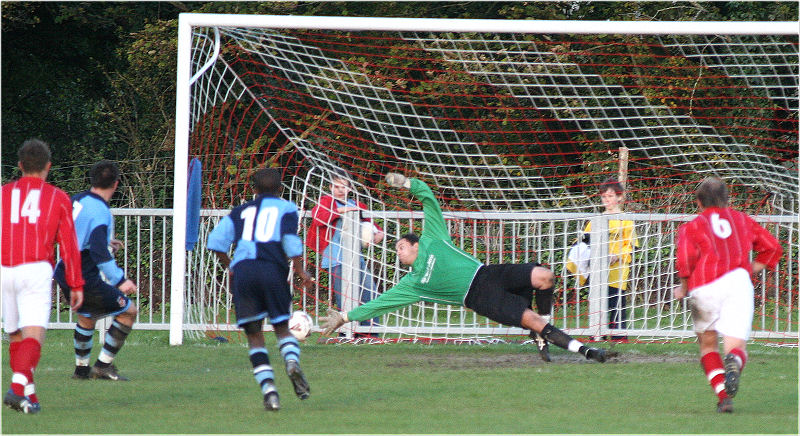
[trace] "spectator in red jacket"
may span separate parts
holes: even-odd
[[[689,294],[694,327],[699,342],[702,367],[718,398],[717,412],[731,413],[733,409],[731,398],[737,393],[741,372],[747,360],[745,348],[751,332],[754,307],[754,290],[750,275],[760,273],[765,267],[774,268],[783,253],[780,244],[771,234],[747,215],[728,207],[728,188],[720,178],[710,177],[702,181],[696,191],[696,201],[701,215],[680,227],[677,244],[677,269],[681,282],[674,290],[675,297],[681,299]],[[723,336],[724,364],[718,350],[718,333]],[[751,266],[749,255],[753,249],[757,254]]]
[[[351,182],[346,172],[342,171],[333,174],[330,186],[331,194],[321,196],[317,204],[312,211],[312,222],[305,240],[306,245],[316,252],[322,254],[321,267],[328,271],[336,307],[342,309],[342,248],[341,241],[343,220],[339,219],[346,212],[366,210],[367,206],[363,203],[347,197],[351,190]],[[371,300],[377,296],[375,281],[362,255],[358,252],[359,256],[360,279],[358,284],[360,299],[353,307]],[[380,243],[384,237],[383,230],[368,218],[360,218],[361,223],[369,223],[373,225],[372,243]],[[361,325],[369,325],[371,321],[364,321]],[[377,323],[379,318],[375,318],[372,322]]]

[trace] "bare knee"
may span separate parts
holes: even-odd
[[[555,277],[552,271],[546,267],[540,266],[535,266],[531,272],[531,285],[536,289],[548,289],[554,286]]]

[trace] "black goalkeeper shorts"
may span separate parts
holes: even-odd
[[[465,306],[477,313],[504,325],[521,327],[522,316],[525,310],[531,308],[533,293],[533,288],[531,284],[531,270],[541,264],[535,263],[525,264],[508,264],[486,265],[480,268],[473,280],[465,299]]]

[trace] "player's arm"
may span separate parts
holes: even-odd
[[[678,236],[676,244],[676,268],[679,277],[688,279],[694,269],[694,266],[699,255],[696,244],[692,240],[691,230],[688,226],[692,223],[688,223],[680,226],[678,230]]]
[[[424,220],[422,236],[432,237],[438,239],[451,240],[448,228],[444,219],[439,202],[428,185],[419,179],[409,178],[397,173],[387,173],[386,178],[387,184],[394,187],[403,187],[408,189],[423,205]]]
[[[407,275],[400,280],[396,285],[374,299],[346,313],[333,310],[329,310],[327,317],[321,317],[322,324],[324,334],[329,334],[347,322],[354,321],[361,321],[373,318],[396,310],[417,302],[422,298],[414,291],[411,285],[412,279]]]
[[[64,262],[65,270],[65,277],[70,289],[70,307],[72,311],[76,311],[83,304],[83,287],[85,283],[82,275],[81,266],[81,258],[80,251],[78,247],[77,237],[72,216],[72,207],[68,197],[64,193],[63,200],[59,202],[58,210],[59,214],[59,219],[57,235],[57,239],[60,254]]]
[[[778,240],[762,226],[748,217],[750,221],[752,232],[754,236],[753,248],[757,254],[752,265],[752,274],[760,273],[764,268],[774,269],[776,266],[782,254],[782,248]]]
[[[207,239],[206,247],[213,252],[223,267],[227,269],[231,262],[230,256],[227,256],[234,239],[234,233],[235,231],[233,221],[230,216],[226,216],[218,223],[210,233]]]
[[[123,270],[117,265],[108,248],[108,227],[105,223],[93,227],[88,237],[89,255],[93,262],[104,275],[110,284],[119,288],[129,290],[130,286],[133,282],[128,283]]]
[[[698,254],[695,244],[691,240],[688,224],[684,224],[679,227],[676,251],[676,269],[681,282],[673,290],[673,294],[676,299],[683,299],[688,293],[688,280],[694,267],[695,262]]]
[[[301,239],[297,234],[298,222],[298,214],[295,205],[292,212],[286,213],[282,216],[280,225],[281,237],[281,245],[283,250],[286,255],[292,262],[295,277],[299,279],[303,288],[310,289],[314,284],[313,279],[309,273],[305,270],[302,264],[303,245]]]

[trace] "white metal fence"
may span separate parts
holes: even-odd
[[[517,263],[535,261],[549,265],[559,277],[563,274],[567,250],[575,241],[587,220],[592,219],[594,247],[603,247],[602,235],[607,233],[606,217],[570,213],[507,213],[447,212],[446,216],[455,244],[488,263],[508,262]],[[631,336],[676,337],[692,337],[690,318],[685,303],[672,300],[671,290],[677,279],[674,273],[674,239],[677,227],[693,217],[684,215],[624,214],[614,218],[634,220],[639,246],[635,249],[628,295],[628,325],[624,333]],[[140,285],[136,297],[140,310],[136,329],[169,330],[171,263],[171,209],[112,209],[116,222],[116,237],[126,242],[117,259],[128,277]],[[796,217],[760,216],[756,220],[766,224],[784,244],[784,255],[777,272],[762,276],[756,290],[755,338],[798,339],[798,273],[797,269],[798,221]],[[228,210],[203,210],[200,241],[187,262],[186,281],[190,283],[202,274],[201,288],[187,286],[184,327],[186,331],[208,329],[211,323],[216,330],[235,330],[235,320],[232,316],[230,295],[225,289],[222,270],[204,248],[206,234]],[[597,335],[617,333],[606,328],[608,318],[603,273],[595,274],[588,288],[577,287],[571,278],[557,281],[554,323],[574,335]],[[376,219],[384,219],[387,237],[382,246],[371,246],[363,253],[367,259],[377,259],[370,268],[381,290],[403,272],[393,259],[387,259],[386,247],[423,216],[421,212],[382,212]],[[316,319],[329,304],[330,297],[317,257],[310,256],[308,268],[317,274],[317,286],[308,297],[296,302]],[[69,329],[74,327],[75,319],[64,303],[64,296],[55,288],[55,304],[50,328]],[[470,324],[466,327],[457,325],[413,330],[418,334],[442,332],[445,328],[463,334],[495,334],[497,326]],[[396,332],[404,330],[385,317],[380,328],[370,327],[373,332]],[[215,311],[211,316],[198,322],[191,315],[199,310]],[[522,334],[522,330],[503,328],[503,334]],[[597,248],[592,257],[598,259],[608,255]]]

